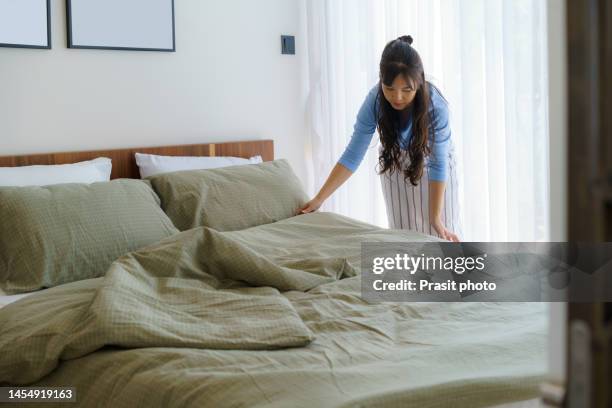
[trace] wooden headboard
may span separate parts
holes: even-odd
[[[274,160],[274,149],[272,140],[256,140],[250,141],[170,146],[121,149],[77,152],[57,153],[14,156],[0,156],[0,167],[13,167],[31,165],[43,165],[66,164],[89,160],[99,157],[107,157],[112,159],[112,179],[121,178],[141,178],[134,157],[135,152],[141,153],[174,156],[229,156],[247,158],[258,155],[265,161]]]

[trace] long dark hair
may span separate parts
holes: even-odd
[[[430,116],[430,92],[428,84],[425,79],[422,61],[418,53],[411,45],[413,41],[411,36],[407,35],[391,41],[384,48],[380,63],[380,78],[378,94],[379,104],[378,121],[377,125],[382,146],[382,150],[379,157],[379,173],[399,171],[403,171],[405,179],[410,179],[411,184],[416,186],[423,174],[425,157],[430,154],[429,142],[430,124],[434,121]],[[403,170],[401,165],[406,153],[400,147],[400,115],[383,96],[382,85],[390,86],[398,75],[402,75],[407,81],[412,81],[416,90],[416,94],[412,104],[412,134],[408,150],[410,165]]]

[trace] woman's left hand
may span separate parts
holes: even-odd
[[[432,221],[431,225],[442,239],[443,239],[454,242],[460,242],[460,241],[456,234],[446,228],[439,218]]]

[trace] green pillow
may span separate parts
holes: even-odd
[[[147,181],[124,179],[90,184],[66,184],[41,187],[0,187],[0,288],[9,294],[32,291],[69,282],[102,276],[114,260],[129,252],[156,242],[178,232],[159,206],[159,199]]]
[[[239,230],[255,226],[274,222],[294,216],[297,209],[308,201],[300,182],[285,159],[260,164],[242,165],[214,169],[181,171],[157,175],[148,178],[161,199],[162,207],[176,226],[182,231],[201,226],[206,226],[221,231]]]

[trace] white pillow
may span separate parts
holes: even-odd
[[[248,159],[235,157],[203,157],[163,156],[147,154],[135,153],[136,162],[139,168],[142,179],[148,177],[158,174],[186,170],[194,170],[209,169],[239,165],[263,163],[261,156],[255,156]]]
[[[96,159],[72,164],[54,165],[37,165],[17,167],[0,167],[0,186],[39,186],[69,183],[89,183],[110,181],[112,166],[111,158],[97,158]]]

